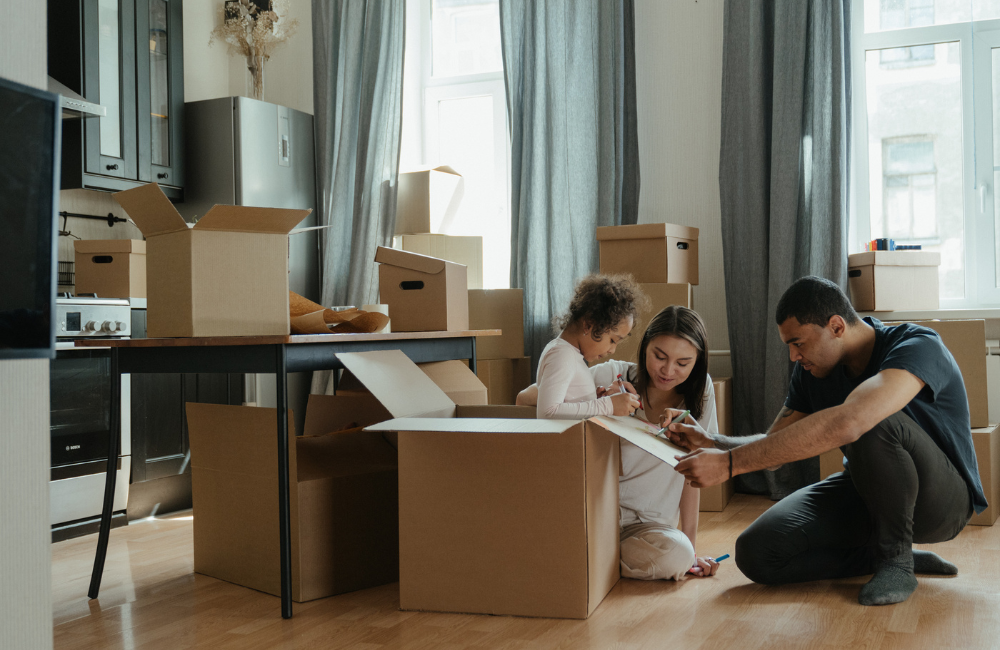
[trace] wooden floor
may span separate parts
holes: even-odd
[[[296,605],[293,620],[280,619],[278,598],[192,573],[192,522],[188,516],[144,521],[113,531],[100,600],[86,599],[96,535],[53,544],[54,639],[56,649],[210,648],[214,650],[272,648],[352,648],[363,650],[382,648],[596,648],[757,649],[889,648],[902,650],[1000,648],[1000,527],[968,527],[956,540],[933,548],[959,566],[961,575],[954,578],[919,577],[919,590],[905,604],[867,609],[856,604],[857,590],[866,578],[769,588],[750,583],[728,559],[716,578],[678,582],[621,580],[588,621],[399,612],[397,584]],[[737,495],[724,513],[702,513],[699,551],[719,555],[732,551],[736,536],[771,504],[766,498]]]

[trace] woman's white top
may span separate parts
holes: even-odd
[[[620,523],[622,527],[638,523],[657,523],[674,527],[679,526],[679,506],[685,478],[666,463],[629,442],[621,439],[621,458],[623,474],[619,479]],[[620,374],[629,381],[634,381],[636,374],[634,362],[611,360],[588,369],[596,386],[610,386]],[[697,421],[708,432],[718,432],[718,426],[713,381],[708,375],[704,396],[705,402],[702,417]],[[541,413],[541,403],[539,399],[539,413]],[[539,384],[539,397],[542,388]]]
[[[545,347],[539,361],[537,376],[538,397],[537,404],[537,417],[547,419],[584,419],[599,415],[613,415],[613,405],[610,397],[596,398],[597,385],[580,351],[571,344],[560,338],[556,338]]]

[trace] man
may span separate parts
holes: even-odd
[[[915,572],[954,575],[958,568],[931,552],[911,550],[912,543],[937,543],[956,537],[974,513],[986,508],[971,436],[967,396],[957,364],[934,331],[911,324],[887,327],[872,317],[860,320],[840,288],[828,280],[812,276],[799,279],[784,293],[775,311],[779,332],[795,363],[784,407],[767,433],[734,439],[707,433],[695,426],[671,425],[671,440],[692,451],[676,467],[697,487],[716,485],[732,476],[808,458],[839,447],[847,458],[844,472],[795,492],[773,506],[738,537],[735,560],[745,575],[756,583],[777,584],[875,574],[858,594],[863,606],[904,602],[917,587]]]

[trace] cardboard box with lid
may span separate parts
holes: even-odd
[[[466,266],[423,255],[378,246],[374,260],[379,264],[380,302],[388,305],[393,332],[434,331],[457,331],[469,329],[469,311]]]
[[[521,359],[524,355],[524,324],[523,289],[515,289],[468,290],[470,328],[474,330],[491,329],[501,329],[501,336],[477,337],[476,360],[505,359]]]
[[[651,319],[667,306],[678,305],[693,309],[693,297],[692,284],[675,284],[653,283],[651,284],[640,284],[640,288],[650,299],[649,308],[641,313],[632,331],[617,347],[611,358],[626,361],[637,362],[637,354],[643,337]]]
[[[400,603],[401,609],[585,619],[594,611],[619,578],[618,483],[620,460],[618,440],[612,430],[593,421],[515,419],[521,415],[533,416],[535,409],[509,406],[455,406],[402,352],[390,351],[339,355],[340,360],[396,418],[365,429],[374,432],[398,432],[400,515]]]
[[[288,233],[312,211],[217,205],[192,226],[185,221],[156,184],[152,183],[112,195],[146,236],[147,290],[147,333],[150,338],[170,337],[287,335],[290,331],[288,272]]]
[[[600,272],[604,274],[623,273],[631,274],[638,283],[699,284],[698,259],[698,240],[699,232],[697,228],[664,223],[633,225],[598,227],[596,233],[600,251]]]
[[[146,242],[142,240],[76,240],[74,244],[75,295],[94,293],[100,298],[146,298]]]
[[[443,233],[456,216],[464,191],[464,180],[460,174],[450,167],[442,165],[434,168],[421,168],[398,173],[397,209],[395,235],[410,234]]]
[[[394,237],[393,244],[394,248],[444,260],[467,266],[467,280],[469,289],[483,289],[483,238],[479,236],[456,236],[440,234],[405,234]]]
[[[927,251],[872,251],[848,255],[848,279],[851,301],[857,311],[923,310],[939,308],[939,284],[938,267],[940,263],[940,253]]]

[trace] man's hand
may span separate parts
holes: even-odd
[[[729,479],[730,452],[716,449],[699,449],[687,455],[678,457],[679,462],[675,469],[686,477],[693,487],[702,488],[721,484]]]
[[[666,433],[669,440],[673,443],[689,451],[704,448],[711,448],[715,446],[713,441],[705,430],[689,415],[683,423],[670,425]],[[684,412],[677,409],[666,409],[660,417],[660,428],[665,427],[675,418]]]

